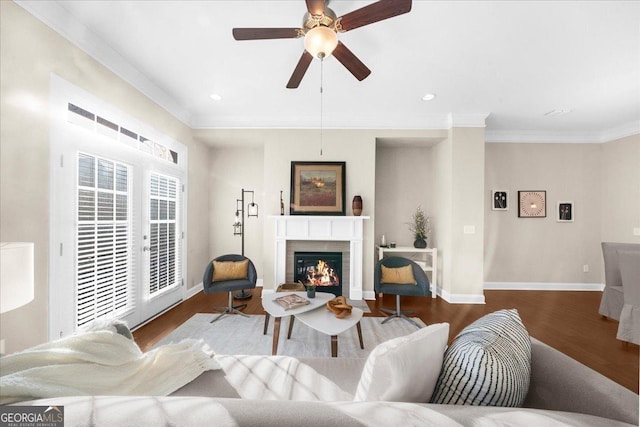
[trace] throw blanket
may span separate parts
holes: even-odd
[[[25,351],[0,358],[0,404],[4,404],[38,398],[80,395],[167,395],[188,383],[205,371],[220,368],[208,348],[202,341],[186,340],[176,344],[167,344],[143,354],[134,341],[111,331],[101,330],[80,333],[34,347]]]

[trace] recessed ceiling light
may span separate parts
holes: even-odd
[[[436,95],[432,93],[426,93],[422,98],[423,101],[430,101],[436,98]]]
[[[222,100],[222,96],[221,95],[216,93],[212,93],[210,96],[211,99],[215,101],[220,101]]]
[[[544,114],[544,116],[551,117],[564,115],[569,113],[573,110],[569,109],[554,109]]]

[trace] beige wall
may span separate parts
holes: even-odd
[[[425,147],[405,146],[400,138],[395,146],[387,143],[378,147],[376,161],[376,242],[384,232],[388,240],[397,240],[398,244],[412,246],[413,238],[406,225],[417,205],[422,204],[430,218],[432,231],[429,237],[429,247],[438,247],[438,286],[447,300],[458,302],[483,302],[483,234],[484,212],[483,208],[484,158],[484,130],[480,128],[454,128],[442,136],[432,137],[433,141]],[[464,234],[464,226],[476,227],[473,234]]]
[[[211,148],[209,168],[209,235],[209,254],[211,259],[224,254],[241,253],[241,237],[233,235],[233,224],[236,205],[236,200],[241,198],[242,189],[255,191],[255,201],[258,205],[259,211],[259,217],[245,218],[245,256],[249,257],[255,265],[259,278],[263,278],[263,234],[266,214],[273,214],[273,206],[265,206],[263,181],[264,171],[264,153],[262,147],[224,147],[226,148]],[[251,194],[245,194],[245,205],[251,201]]]
[[[484,228],[484,201],[482,195],[484,188],[484,159],[485,153],[484,128],[452,128],[450,134],[452,145],[452,216],[450,233],[452,240],[451,252],[447,253],[443,252],[443,256],[450,258],[451,266],[450,276],[443,282],[444,290],[452,295],[451,299],[462,303],[469,296],[468,302],[484,302],[483,292],[484,280],[483,252]]]
[[[453,196],[452,192],[453,184],[453,165],[452,161],[453,149],[451,138],[447,137],[444,141],[436,145],[433,149],[432,167],[433,171],[434,206],[433,208],[435,220],[432,225],[432,246],[438,248],[438,275],[437,280],[438,288],[442,289],[452,270],[452,259],[449,255],[452,251],[453,239],[450,231],[452,226],[453,212]],[[451,285],[447,283],[447,288],[450,289]]]
[[[640,228],[640,135],[635,135],[603,144],[602,150],[602,160],[601,183],[602,195],[601,206],[602,241],[610,241],[636,243],[640,243],[640,236],[633,236],[633,228]]]
[[[640,182],[640,162],[638,138],[634,141],[598,144],[486,144],[485,236],[485,278],[487,282],[595,283],[602,283],[602,260],[600,244],[606,234],[600,229],[611,229],[611,239],[619,241],[631,241],[632,225],[640,222],[639,190]],[[542,219],[532,218],[518,218],[517,190],[547,190],[547,217]],[[505,189],[509,191],[509,211],[491,211],[490,189]],[[560,223],[556,221],[557,201],[574,201],[574,223]],[[635,197],[621,197],[631,191],[635,186]],[[589,265],[589,273],[583,272],[583,265]],[[616,209],[603,209],[608,205]],[[627,189],[618,191],[613,188]]]
[[[197,138],[223,148],[213,148],[211,159],[212,169],[216,169],[222,162],[225,176],[219,176],[212,170],[211,182],[221,188],[211,188],[211,218],[224,217],[228,226],[215,226],[211,231],[211,247],[213,251],[222,251],[228,248],[239,247],[239,243],[229,244],[233,205],[238,189],[243,185],[254,185],[260,192],[260,217],[257,223],[262,226],[261,248],[255,244],[246,254],[262,263],[257,275],[263,280],[263,286],[268,289],[274,289],[274,251],[275,247],[274,222],[269,216],[280,215],[280,193],[282,189],[285,202],[285,213],[289,215],[290,181],[291,161],[346,161],[346,215],[352,215],[351,204],[354,195],[358,194],[362,196],[364,203],[363,215],[372,217],[375,198],[375,133],[368,131],[349,131],[325,130],[323,137],[323,156],[320,155],[319,130],[261,130],[208,130],[194,131]],[[364,238],[364,288],[372,290],[373,218],[365,221]],[[246,158],[253,167],[251,171],[244,170],[244,162]],[[216,200],[219,192],[230,201],[226,202]],[[238,145],[264,148],[233,148]],[[256,240],[260,235],[260,231],[256,231]],[[227,244],[216,243],[218,239]]]
[[[398,147],[380,146],[376,151],[376,185],[375,192],[376,196],[375,217],[375,244],[380,243],[383,234],[388,242],[396,242],[398,246],[413,246],[414,236],[407,225],[411,220],[413,214],[418,206],[422,206],[426,215],[431,217],[430,222],[435,224],[433,193],[433,170],[430,166],[432,162],[432,147],[407,147],[402,145]],[[433,232],[427,236],[429,247],[433,246],[431,240],[434,236]]]
[[[191,130],[146,97],[14,3],[3,0],[0,4],[0,237],[2,241],[35,241],[35,297],[34,302],[0,316],[0,337],[6,340],[6,352],[15,351],[47,340],[48,296],[49,218],[49,119],[48,114],[50,73],[54,73],[187,146],[189,151],[188,230],[188,247],[187,284],[192,283],[206,262],[208,239],[208,193],[194,195],[194,189],[207,187],[208,149],[192,139]]]

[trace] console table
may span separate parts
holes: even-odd
[[[379,260],[383,258],[387,254],[392,254],[396,255],[403,254],[416,254],[424,258],[421,260],[417,260],[410,258],[419,265],[427,274],[431,273],[429,279],[432,298],[437,298],[437,267],[438,263],[437,254],[437,248],[423,248],[423,249],[406,246],[398,246],[394,248],[377,246]]]

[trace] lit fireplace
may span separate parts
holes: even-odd
[[[338,296],[342,295],[342,283],[341,279],[342,267],[342,252],[294,252],[294,259],[295,266],[294,277],[295,282],[299,281],[306,285],[316,285],[319,292],[329,292]]]

